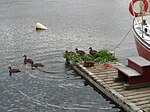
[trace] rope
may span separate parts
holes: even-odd
[[[125,39],[131,30],[133,28],[131,27],[128,32],[127,32],[125,36],[118,45],[114,48],[113,52],[120,46]]]

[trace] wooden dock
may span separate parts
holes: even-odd
[[[111,67],[106,69],[107,68],[103,68],[100,64],[95,64],[95,66],[91,67],[85,67],[84,68],[83,63],[71,63],[70,61],[70,64],[76,72],[87,80],[111,99],[117,104],[121,106],[125,111],[130,112],[150,112],[150,86],[136,89],[131,89],[127,90],[124,88],[126,83],[124,82],[119,82],[113,80],[118,77],[118,71],[116,68],[116,66],[123,66],[118,63],[111,63]]]

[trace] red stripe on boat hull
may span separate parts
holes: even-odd
[[[135,39],[135,41],[137,49],[139,55],[146,59],[150,61],[150,47],[148,48],[145,44],[140,41],[142,40],[137,39],[139,38],[134,35]]]

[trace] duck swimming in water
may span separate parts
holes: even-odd
[[[12,73],[15,73],[22,72],[18,69],[13,68],[12,70],[11,65],[9,68],[8,66],[9,70],[10,75],[9,73],[10,77]]]
[[[44,65],[40,63],[33,63],[35,62],[31,63],[31,65],[32,69],[40,67],[44,67]]]
[[[26,63],[32,64],[33,62],[33,60],[28,58],[28,60],[26,55],[22,56],[24,57],[24,64],[28,64]]]

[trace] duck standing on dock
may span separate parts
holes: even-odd
[[[26,63],[32,64],[33,62],[33,60],[31,59],[27,59],[27,56],[26,55],[22,56],[24,57],[24,64],[28,64]]]
[[[92,49],[92,46],[91,48],[90,46],[89,51],[90,49],[89,54],[94,55],[98,52],[97,51]]]
[[[86,67],[90,67],[94,66],[95,62],[93,61],[84,61],[84,62],[83,66]]]
[[[82,50],[78,50],[78,48],[74,49],[76,50],[76,53],[80,55],[84,55],[86,53]]]
[[[19,69],[15,69],[13,68],[12,70],[11,66],[7,68],[9,68],[9,75],[11,76],[12,73],[16,73],[21,72]]]
[[[40,63],[33,63],[35,62],[31,63],[32,70],[33,69],[40,67],[44,67],[44,65]]]

